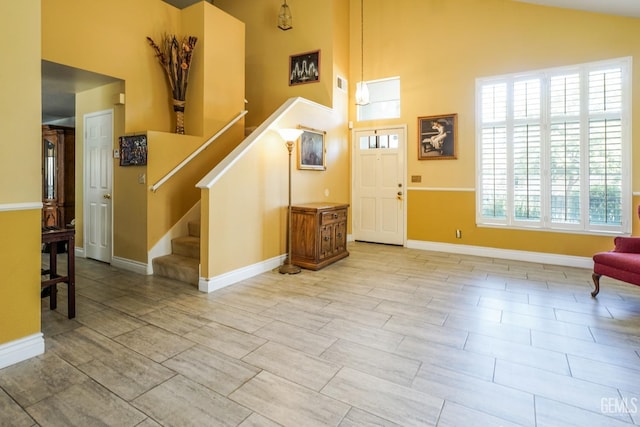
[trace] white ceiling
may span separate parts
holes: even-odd
[[[519,1],[547,6],[582,10],[607,14],[626,16],[640,18],[640,0],[515,0]]]
[[[180,9],[182,9],[203,0],[163,0],[167,3],[171,4],[176,7]],[[209,3],[214,3],[214,1],[210,0]]]
[[[41,61],[42,83],[42,124],[55,123],[73,126],[73,119],[75,116],[75,94],[84,91],[117,81],[115,78],[74,68],[43,60]]]
[[[43,124],[62,118],[75,117],[75,93],[93,88],[116,81],[114,78],[67,67],[61,65],[42,61],[42,72]],[[594,12],[640,18],[640,0],[514,0],[523,2],[547,6],[582,10]],[[203,0],[162,0],[181,9]],[[214,4],[216,0],[206,0]],[[278,4],[281,0],[271,0]]]

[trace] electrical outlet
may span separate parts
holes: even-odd
[[[462,233],[460,229],[456,229],[456,237],[457,239],[461,239],[462,237]]]

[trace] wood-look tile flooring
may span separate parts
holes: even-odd
[[[42,300],[42,325],[47,349],[46,354],[0,370],[0,426],[17,426],[313,426],[622,426],[640,422],[640,288],[603,278],[600,296],[592,300],[590,270],[433,252],[373,244],[350,243],[351,256],[320,271],[288,276],[271,271],[211,294],[200,293],[192,285],[123,271],[91,260],[77,259],[77,319],[67,319],[63,284],[57,312],[48,310],[48,299]]]

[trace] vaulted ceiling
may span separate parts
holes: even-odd
[[[42,72],[43,122],[49,122],[56,119],[75,116],[75,93],[116,81],[110,77],[71,68],[43,61]],[[547,6],[583,10],[601,13],[626,16],[640,18],[640,0],[514,0],[523,2]],[[181,9],[203,0],[162,0]],[[274,7],[278,6],[282,0],[270,0],[274,2]],[[214,5],[216,0],[207,0]],[[295,3],[290,6],[295,9]]]
[[[515,0],[517,1],[555,7],[583,10],[587,11],[640,18],[640,1],[635,0],[554,0]]]

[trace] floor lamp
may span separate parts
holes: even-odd
[[[285,128],[281,129],[278,129],[279,134],[286,143],[289,157],[288,174],[288,199],[287,232],[287,257],[283,265],[280,265],[279,272],[283,274],[295,274],[300,273],[301,269],[297,266],[292,264],[292,214],[291,191],[292,161],[292,153],[295,142],[304,131],[300,129],[292,129]]]

